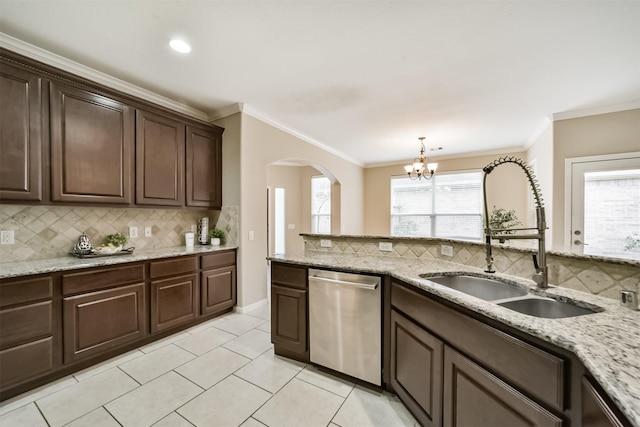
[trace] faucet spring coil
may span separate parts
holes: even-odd
[[[536,207],[540,208],[544,206],[540,188],[539,183],[534,174],[530,166],[523,160],[514,156],[505,156],[495,160],[483,168],[483,171],[487,174],[491,173],[495,167],[505,163],[513,163],[521,167],[524,171],[530,184],[532,190],[536,201]]]

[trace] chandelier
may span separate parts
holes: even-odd
[[[404,168],[408,175],[410,179],[414,180],[418,179],[419,180],[423,178],[430,179],[436,171],[439,163],[430,163],[428,158],[424,156],[425,150],[424,141],[425,137],[419,137],[421,144],[420,154],[418,158],[414,159],[413,163],[408,165],[404,166]]]

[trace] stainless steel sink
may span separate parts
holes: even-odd
[[[517,297],[527,295],[527,291],[514,285],[490,279],[472,276],[462,275],[440,276],[433,276],[431,277],[427,274],[422,274],[420,277],[478,298],[489,301]]]
[[[550,299],[528,298],[514,300],[500,303],[497,304],[502,306],[521,313],[537,317],[546,318],[563,318],[595,313],[598,311],[565,302]]]

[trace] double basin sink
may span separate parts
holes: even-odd
[[[506,308],[531,316],[543,318],[564,318],[592,314],[603,310],[596,307],[592,309],[571,303],[550,298],[532,295],[526,290],[515,285],[493,279],[464,275],[431,276],[427,274],[421,274],[420,277],[458,291],[487,301],[491,301]]]

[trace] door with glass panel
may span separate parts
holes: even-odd
[[[565,245],[571,252],[579,254],[630,259],[640,259],[640,152],[625,155],[609,156],[600,156],[589,158],[567,159],[571,177],[570,233]]]

